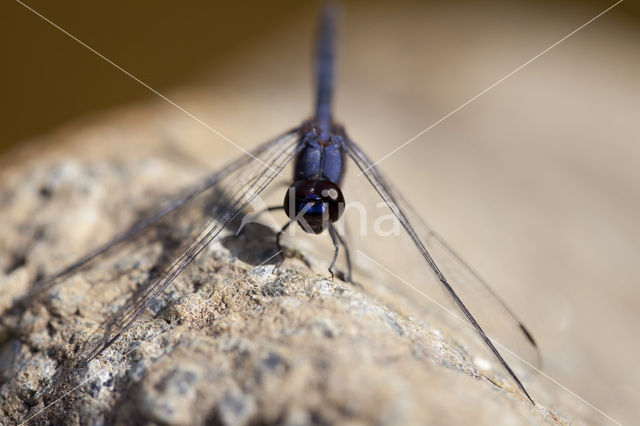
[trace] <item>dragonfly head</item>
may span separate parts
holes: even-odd
[[[306,232],[318,234],[328,227],[329,223],[337,222],[344,210],[345,204],[344,197],[340,188],[337,184],[327,180],[309,179],[295,181],[288,189],[284,201],[284,208],[285,212],[292,220],[296,220]]]

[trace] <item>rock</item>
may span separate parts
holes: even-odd
[[[79,351],[97,326],[124,304],[176,242],[166,235],[186,233],[182,223],[173,223],[165,234],[120,247],[58,283],[26,306],[14,305],[36,278],[60,269],[158,205],[158,201],[202,176],[202,168],[194,165],[188,154],[176,158],[174,148],[164,150],[156,129],[184,128],[183,137],[189,139],[188,118],[179,115],[167,120],[163,105],[159,103],[128,109],[105,118],[71,126],[50,136],[44,149],[35,144],[26,150],[40,151],[37,156],[18,153],[6,160],[0,183],[0,216],[2,320],[0,328],[0,423],[71,424],[287,424],[566,424],[569,420],[544,406],[553,399],[553,393],[536,387],[533,395],[546,403],[532,406],[509,380],[492,371],[446,328],[440,329],[413,316],[410,306],[390,291],[378,292],[374,278],[365,277],[356,284],[330,279],[322,266],[315,272],[306,265],[325,264],[302,246],[296,259],[289,259],[276,274],[267,255],[273,247],[273,231],[261,225],[250,226],[238,239],[228,232],[215,242],[147,309],[121,339],[86,366],[73,365]]]

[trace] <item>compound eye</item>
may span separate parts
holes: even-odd
[[[287,215],[292,219],[303,219],[312,229],[314,233],[319,233],[327,227],[329,223],[337,221],[340,217],[344,208],[344,197],[338,185],[328,180],[317,180],[307,179],[296,181],[288,190],[284,202],[284,209]],[[303,229],[308,229],[303,225]],[[298,216],[302,213],[302,217]]]

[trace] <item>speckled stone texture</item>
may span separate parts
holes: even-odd
[[[546,407],[553,402],[553,394],[536,385],[533,394],[542,403],[532,407],[510,382],[485,372],[473,363],[473,354],[455,345],[455,338],[412,317],[391,292],[379,293],[370,279],[354,284],[330,279],[320,267],[317,274],[305,265],[313,262],[313,254],[304,252],[273,274],[273,261],[260,264],[273,247],[273,231],[255,224],[238,238],[226,232],[145,312],[123,338],[84,368],[70,369],[77,350],[108,314],[123,304],[139,284],[146,279],[163,249],[158,241],[121,248],[62,281],[24,308],[12,306],[38,276],[52,273],[121,230],[162,199],[201,176],[204,168],[188,155],[175,155],[168,133],[203,139],[200,129],[194,131],[187,117],[170,112],[159,102],[64,128],[5,159],[0,182],[0,312],[0,424],[13,424],[29,418],[36,424],[223,424],[227,425],[268,424],[305,425],[309,424],[390,425],[446,424],[566,424],[569,420]],[[60,373],[72,391],[53,404]],[[225,147],[224,161],[237,155],[232,148]]]

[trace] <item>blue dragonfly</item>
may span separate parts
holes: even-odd
[[[337,230],[335,224],[341,218],[346,203],[342,188],[347,162],[352,161],[368,182],[372,194],[377,194],[391,212],[423,261],[423,274],[435,279],[480,339],[530,402],[536,404],[519,378],[493,342],[493,338],[504,337],[520,349],[524,359],[537,365],[539,357],[537,346],[531,334],[523,324],[477,273],[461,259],[439,235],[421,219],[420,215],[391,183],[377,166],[351,138],[343,127],[335,122],[332,112],[338,8],[328,5],[322,11],[316,46],[316,94],[315,113],[312,118],[266,142],[197,183],[110,241],[53,275],[36,282],[24,302],[37,297],[65,277],[75,273],[114,248],[135,239],[174,214],[206,200],[208,215],[200,217],[194,232],[174,250],[165,267],[141,285],[128,302],[101,325],[83,346],[73,369],[86,365],[115,343],[194,260],[259,197],[288,166],[293,165],[294,174],[282,204],[268,209],[284,211],[288,221],[276,234],[276,245],[281,256],[277,265],[285,261],[280,238],[288,227],[297,224],[309,234],[328,234],[334,246],[333,258],[327,269],[335,277],[335,268],[341,246],[345,253],[347,273],[342,275],[345,281],[352,281],[352,262],[347,243]],[[491,318],[491,327],[485,330],[483,322],[476,318]]]

